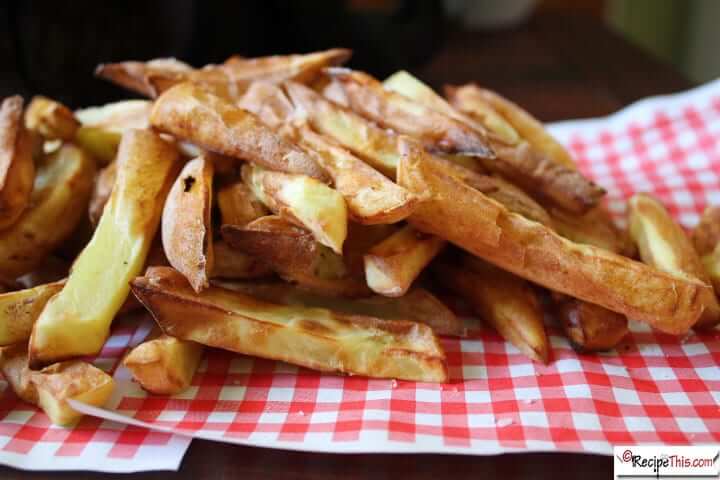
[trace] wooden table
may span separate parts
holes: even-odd
[[[580,16],[554,15],[537,17],[520,29],[493,34],[457,33],[449,35],[445,46],[425,67],[414,72],[437,88],[446,83],[478,82],[512,98],[545,121],[606,115],[642,97],[688,89],[691,85],[683,76],[622,39],[592,18]],[[612,457],[566,454],[520,454],[486,457],[439,455],[344,455],[299,453],[246,447],[196,440],[190,448],[177,477],[190,480],[262,478],[268,480],[341,477],[345,480],[366,479],[371,480],[409,478],[415,479],[446,478],[457,480],[467,478],[540,479],[581,478],[585,480],[610,478],[612,470]],[[103,475],[92,473],[31,473],[0,467],[0,478],[11,480],[45,478],[100,479]],[[128,479],[167,479],[168,472],[127,475]]]

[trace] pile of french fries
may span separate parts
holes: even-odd
[[[604,190],[582,175],[565,149],[529,114],[502,96],[473,84],[445,88],[445,98],[403,70],[382,82],[367,74],[339,67],[351,56],[348,50],[335,49],[316,53],[251,59],[232,57],[224,63],[196,69],[172,59],[99,65],[96,75],[149,98],[72,111],[54,100],[36,96],[25,109],[19,96],[3,100],[0,115],[0,369],[18,396],[43,408],[55,423],[68,424],[80,416],[68,406],[68,398],[103,405],[113,388],[112,377],[81,359],[101,351],[115,317],[145,308],[158,324],[151,337],[128,353],[123,361],[143,388],[155,394],[177,394],[188,387],[207,347],[283,361],[320,371],[430,382],[448,382],[446,359],[438,335],[464,336],[469,326],[439,299],[455,298],[532,360],[546,363],[552,358],[544,318],[558,319],[572,345],[585,352],[613,349],[628,332],[628,317],[665,332],[680,335],[692,328],[713,328],[720,320],[720,209],[710,207],[690,238],[672,219],[658,201],[642,193],[629,200],[630,231],[619,231],[602,205]]]

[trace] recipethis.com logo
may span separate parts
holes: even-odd
[[[712,446],[614,446],[614,473],[616,479],[631,478],[668,478],[697,479],[720,478],[720,445]]]

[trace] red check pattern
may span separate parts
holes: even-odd
[[[189,390],[175,397],[149,396],[129,380],[129,373],[121,367],[117,370],[118,392],[106,410],[92,410],[95,415],[156,429],[230,442],[291,449],[342,452],[446,452],[489,454],[507,451],[552,450],[610,453],[614,444],[651,443],[693,444],[720,443],[720,331],[675,338],[633,323],[631,333],[617,352],[595,355],[578,355],[554,326],[549,330],[554,356],[549,366],[533,363],[493,332],[483,331],[466,340],[443,338],[452,382],[443,385],[326,375],[279,363],[214,351],[208,353]],[[609,118],[556,125],[551,129],[576,155],[580,167],[609,191],[608,205],[619,222],[623,221],[625,199],[637,191],[648,191],[658,196],[685,226],[693,226],[705,205],[720,203],[720,81],[681,95],[646,101]],[[0,438],[10,438],[6,443],[31,449],[50,444],[57,451],[88,449],[104,441],[114,449],[119,437],[127,438],[136,454],[160,438],[135,427],[121,427],[109,434],[105,422],[93,418],[63,434],[43,426],[40,413],[6,399],[0,404],[1,418],[15,418],[11,427],[6,419],[0,423]],[[27,427],[35,427],[34,434],[16,434]],[[122,351],[120,338],[113,337],[114,346]]]

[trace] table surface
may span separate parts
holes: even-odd
[[[692,85],[679,73],[623,39],[593,18],[580,15],[553,14],[534,17],[528,24],[514,30],[488,34],[457,32],[449,35],[445,44],[427,65],[413,72],[436,88],[448,83],[477,82],[513,99],[544,121],[607,115],[640,98],[687,89]],[[423,479],[450,476],[454,479],[470,478],[537,479],[577,478],[581,475],[586,480],[608,478],[612,471],[612,457],[571,454],[541,453],[481,457],[442,455],[353,455],[303,453],[245,447],[200,440],[194,440],[176,477],[184,479],[228,479],[262,477],[266,480],[343,477],[347,480],[397,478]],[[28,473],[0,466],[0,477],[9,480],[44,478],[98,479],[104,475],[95,473]],[[158,479],[168,477],[168,472],[127,475],[128,479]]]

